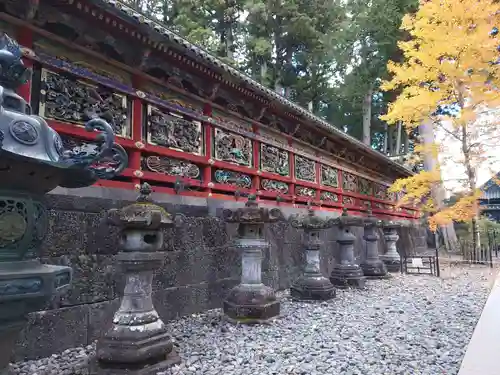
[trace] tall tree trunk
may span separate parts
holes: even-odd
[[[464,158],[464,164],[469,184],[470,194],[474,194],[475,190],[477,186],[476,179],[476,171],[472,165],[468,139],[467,129],[467,125],[465,123],[462,127],[462,151]],[[479,231],[478,222],[479,216],[477,211],[471,221],[472,231],[472,250],[476,255],[478,249],[480,246],[480,235]]]
[[[401,149],[402,131],[402,126],[401,122],[398,122],[396,126],[396,134],[395,151],[395,155],[400,155],[401,153]]]
[[[265,84],[267,79],[267,62],[264,60],[263,60],[260,66],[260,83]]]
[[[388,123],[384,123],[384,128],[385,132],[384,139],[383,147],[383,151],[385,155],[388,155],[389,151],[389,128],[387,124]]]
[[[372,102],[373,90],[370,86],[363,99],[363,104],[362,108],[363,116],[363,127],[362,142],[366,145],[371,146],[371,122]]]
[[[409,136],[408,132],[404,129],[403,133],[404,139],[404,152],[403,150],[404,155],[407,155],[409,151]]]
[[[433,128],[431,119],[428,119],[420,125],[419,130],[424,146],[424,150],[426,150],[434,144],[434,139]],[[457,243],[457,238],[453,223],[440,227],[444,244],[447,250],[453,249]],[[432,189],[432,196],[438,210],[442,208],[445,194],[442,184],[439,184]],[[425,152],[424,157],[424,169],[428,171],[434,170],[437,166],[437,161],[431,152]]]

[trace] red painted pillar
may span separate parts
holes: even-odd
[[[291,195],[292,199],[292,203],[295,204],[295,181],[296,183],[295,174],[295,163],[294,154],[291,150],[289,153],[289,171],[292,183],[290,184],[289,191],[290,196]],[[290,138],[289,137],[288,142],[289,146],[292,146],[292,139]]]
[[[316,184],[317,188],[316,191],[315,200],[319,202],[321,198],[321,192],[320,188],[321,184],[321,165],[319,162],[315,161],[316,180]],[[319,157],[319,153],[317,151],[314,156]]]
[[[133,150],[129,151],[129,168],[133,169],[135,178],[131,181],[136,185],[141,183],[142,171],[141,161],[142,155],[142,150],[145,146],[142,131],[143,114],[144,106],[141,97],[145,95],[139,90],[142,86],[142,80],[138,77],[133,77],[132,83],[138,95],[132,99],[132,109],[131,136],[136,148]]]
[[[27,48],[31,50],[33,47],[33,33],[31,29],[25,27],[19,26],[17,30],[17,35],[16,35],[18,43],[23,47]],[[31,104],[31,76],[27,83],[22,85],[18,88],[17,93],[26,100],[27,103]],[[27,58],[23,58],[23,62],[27,68],[33,68],[33,61]]]
[[[338,179],[338,187],[341,192],[343,192],[343,171],[339,169],[337,169]],[[338,199],[339,197],[339,204],[343,205],[343,194],[339,194]]]
[[[252,141],[253,145],[253,152],[252,156],[253,160],[252,163],[253,167],[260,171],[260,162],[259,158],[260,152],[260,143],[257,139]],[[257,194],[260,190],[260,175],[254,175],[252,181],[252,191],[255,191]],[[255,124],[252,126],[254,134],[258,135],[259,133],[259,127]]]
[[[202,127],[203,125],[204,131],[205,151],[205,155],[208,160],[212,160],[212,136],[213,128],[211,123],[207,122],[203,122]],[[211,164],[206,165],[203,170],[203,175],[202,177],[204,182],[208,184],[212,182],[212,169]],[[206,103],[203,109],[203,113],[205,116],[212,117],[212,108],[210,104]],[[212,190],[209,186],[206,190],[210,197],[211,193],[212,195]]]

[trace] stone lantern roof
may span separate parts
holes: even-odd
[[[126,229],[133,229],[156,230],[161,228],[172,227],[175,225],[171,215],[166,210],[152,202],[151,196],[152,190],[150,184],[144,183],[140,188],[140,194],[135,203],[119,209],[111,209],[108,213],[108,222],[113,225]]]

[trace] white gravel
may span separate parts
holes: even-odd
[[[321,375],[326,374],[361,375],[420,375],[457,374],[466,347],[487,297],[491,282],[487,272],[470,270],[452,278],[442,279],[425,276],[396,276],[389,280],[367,282],[367,290],[338,291],[336,299],[327,302],[313,303],[292,302],[284,292],[281,308],[283,315],[270,325],[250,326],[236,326],[222,320],[222,310],[213,310],[203,314],[196,314],[168,324],[183,363],[160,375],[272,375]],[[69,349],[61,355],[45,359],[14,364],[14,374],[45,375],[85,375],[84,363],[93,347]]]

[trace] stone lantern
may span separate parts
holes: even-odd
[[[383,224],[384,239],[386,243],[386,253],[380,257],[386,266],[389,272],[399,272],[401,268],[401,259],[400,255],[397,250],[396,243],[398,241],[399,237],[397,230],[401,225],[398,223],[392,221],[388,221]]]
[[[356,238],[351,231],[352,226],[363,226],[363,219],[358,217],[347,215],[347,209],[344,208],[341,216],[336,221],[339,231],[337,242],[339,246],[339,253],[330,275],[330,280],[333,285],[338,288],[364,288],[366,280],[362,270],[359,265],[355,263],[354,254],[354,243]]]
[[[165,326],[154,307],[152,299],[152,290],[153,272],[162,267],[166,253],[158,252],[162,248],[164,239],[162,229],[172,227],[174,223],[171,216],[161,207],[153,203],[150,197],[151,187],[145,182],[140,189],[140,194],[136,203],[121,209],[111,209],[108,214],[109,223],[121,229],[119,246],[121,251],[116,257],[125,275],[125,285],[120,307],[114,315],[112,327],[103,338],[97,341],[97,360],[92,370],[93,374],[121,375],[154,375],[181,361],[173,349],[173,344]]]
[[[72,279],[72,271],[70,267],[40,264],[40,248],[48,229],[48,213],[44,203],[44,195],[59,186],[67,188],[78,188],[92,185],[99,179],[112,178],[126,167],[128,157],[124,149],[114,143],[113,128],[102,119],[94,118],[84,126],[88,132],[100,131],[97,151],[87,152],[64,150],[61,138],[41,117],[32,115],[28,103],[14,91],[28,79],[29,71],[23,66],[21,50],[17,42],[4,33],[0,33],[0,349],[0,374],[6,373],[14,344],[24,326],[29,313],[43,309],[52,298],[69,287]]]
[[[265,322],[279,315],[280,311],[280,303],[277,299],[272,288],[262,283],[262,269],[263,251],[269,248],[269,244],[263,237],[264,224],[284,219],[282,213],[279,209],[266,209],[258,206],[255,195],[251,195],[243,208],[238,208],[234,210],[224,210],[223,214],[226,222],[238,224],[238,238],[236,246],[242,253],[242,270],[241,283],[230,291],[223,304],[224,312],[229,321],[248,324]]]
[[[378,242],[379,238],[378,233],[378,228],[382,223],[375,217],[370,208],[368,211],[368,215],[364,220],[364,239],[366,242],[366,252],[364,260],[361,262],[360,266],[365,276],[371,278],[387,278],[387,269],[383,261],[379,258],[378,247]]]
[[[309,205],[308,214],[304,216],[294,215],[290,220],[291,226],[298,229],[304,229],[304,235],[305,239],[304,244],[306,256],[306,265],[302,274],[291,286],[290,291],[292,298],[300,300],[327,300],[335,297],[335,288],[329,280],[321,274],[320,267],[320,250],[323,242],[320,238],[320,233],[333,225],[332,220],[323,219],[316,216],[312,206]]]

